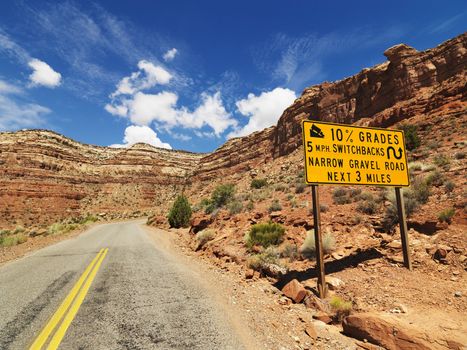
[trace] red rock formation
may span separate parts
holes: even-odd
[[[301,146],[301,121],[310,116],[318,120],[387,127],[407,118],[417,115],[429,116],[442,113],[448,118],[466,114],[467,48],[467,34],[463,34],[423,53],[404,45],[398,45],[386,50],[385,54],[389,61],[337,82],[327,82],[305,89],[302,95],[281,115],[277,125],[242,138],[231,139],[213,153],[205,155],[159,149],[146,145],[136,145],[128,149],[117,149],[84,145],[52,132],[36,130],[11,133],[0,133],[0,224],[33,223],[39,219],[50,222],[68,215],[90,212],[126,212],[143,211],[166,205],[176,191],[192,184],[223,178],[228,175],[244,173],[281,156],[288,155]]]

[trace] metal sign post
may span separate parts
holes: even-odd
[[[404,262],[404,266],[410,270],[412,270],[412,266],[410,258],[409,249],[409,244],[408,240],[407,227],[405,216],[405,209],[403,196],[401,192],[401,188],[396,186],[395,190],[397,206],[400,229],[402,247]]]
[[[318,277],[318,291],[321,298],[325,297],[326,293],[325,274],[322,241],[320,226],[320,213],[318,193],[318,184],[387,186],[395,188],[404,260],[404,264],[410,271],[412,268],[409,253],[409,246],[403,199],[401,192],[401,187],[410,186],[410,180],[403,131],[323,122],[314,120],[304,120],[302,124],[305,169],[305,183],[312,185],[313,214],[315,235],[316,257],[316,266]]]
[[[315,241],[316,261],[316,267],[318,274],[318,284],[317,284],[319,296],[321,298],[326,298],[326,290],[325,273],[323,253],[322,239],[320,223],[320,211],[319,202],[318,185],[312,185],[312,198],[313,210],[314,232]]]

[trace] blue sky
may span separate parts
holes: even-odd
[[[33,128],[51,129],[82,142],[105,146],[110,145],[126,147],[136,142],[146,142],[157,146],[201,152],[210,152],[232,137],[242,136],[275,124],[283,110],[308,86],[322,82],[338,80],[384,61],[383,50],[402,42],[421,50],[432,47],[465,31],[467,20],[467,1],[393,1],[376,5],[374,1],[337,2],[287,1],[148,1],[29,1],[0,1],[0,131]]]

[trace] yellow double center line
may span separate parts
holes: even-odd
[[[30,347],[30,350],[38,350],[43,348],[52,332],[59,326],[46,349],[57,349],[61,342],[67,330],[77,313],[108,251],[108,248],[105,249],[101,249],[95,258],[93,259],[62,303]]]

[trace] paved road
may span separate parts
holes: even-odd
[[[0,267],[0,349],[26,349],[30,347],[76,284],[83,273],[103,248],[109,248],[100,266],[96,268],[95,277],[82,303],[60,343],[59,349],[243,349],[242,345],[230,327],[222,308],[215,304],[198,282],[196,278],[171,256],[156,246],[137,222],[99,225],[77,237],[40,250],[27,257]],[[48,339],[50,340],[66,318],[62,318]]]

